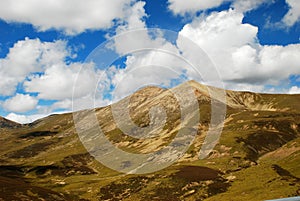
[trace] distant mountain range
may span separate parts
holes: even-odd
[[[202,85],[194,81],[190,81],[182,85],[176,86],[177,91],[184,90],[183,86],[188,85],[192,88],[199,105],[200,113],[200,120],[197,126],[197,134],[192,144],[182,158],[168,168],[153,173],[137,175],[133,174],[123,174],[108,168],[96,160],[87,151],[79,139],[74,123],[72,114],[52,115],[29,124],[21,125],[0,117],[0,200],[124,200],[131,201],[140,200],[147,201],[158,200],[163,201],[196,200],[219,201],[239,201],[243,200],[252,201],[267,200],[287,197],[300,196],[300,95],[277,95],[246,92],[225,91],[226,101],[218,98],[219,89]],[[95,113],[101,128],[108,139],[117,147],[127,152],[143,154],[159,150],[169,144],[180,129],[180,105],[171,90],[154,87],[145,87],[121,101],[130,101],[129,108],[131,119],[138,127],[145,128],[151,124],[149,113],[151,108],[159,105],[164,108],[167,116],[165,125],[160,133],[151,133],[152,138],[140,139],[124,134],[115,122],[111,106],[95,109]],[[216,102],[227,107],[223,131],[218,143],[206,159],[200,160],[199,154],[211,122],[211,102]],[[210,91],[214,91],[216,95],[211,98]]]

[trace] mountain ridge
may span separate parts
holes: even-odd
[[[209,90],[213,91],[215,98],[223,90],[207,86],[191,81],[187,83],[191,85],[199,106],[200,121],[197,125],[197,134],[189,149],[178,162],[167,168],[151,174],[137,175],[125,175],[106,167],[95,159],[86,150],[79,138],[74,123],[73,114],[69,113],[49,116],[29,124],[1,131],[0,140],[0,182],[0,198],[7,200],[25,198],[37,201],[37,197],[49,200],[74,200],[84,199],[89,200],[227,200],[263,200],[300,195],[299,172],[300,148],[300,95],[275,95],[244,92],[225,91],[226,102],[215,100],[220,104],[226,104],[226,113],[223,131],[218,143],[206,159],[199,160],[199,153],[208,131],[211,120],[211,105],[213,101],[209,95]],[[154,87],[146,87],[127,97],[129,101],[128,110],[132,120],[139,128],[145,128],[151,124],[150,109],[156,106],[161,106],[166,112],[166,122],[161,131],[153,131],[151,137],[146,139],[139,139],[128,135],[121,130],[116,123],[112,112],[113,106],[108,106],[92,110],[96,115],[100,127],[109,141],[116,147],[127,152],[139,154],[144,154],[158,151],[169,144],[177,134],[180,128],[180,105],[171,90]],[[85,112],[81,110],[83,123],[86,116]],[[30,183],[31,189],[25,188],[24,183]],[[46,197],[45,192],[49,192],[53,197]],[[178,85],[179,91],[183,89],[183,85]]]
[[[298,99],[300,96],[300,94],[284,94],[260,93],[249,91],[239,91],[224,89],[212,86],[201,84],[194,80],[190,80],[183,84],[188,84],[196,89],[198,89],[198,93],[200,92],[201,93],[197,95],[203,95],[207,97],[210,97],[209,90],[223,91],[226,92],[226,100],[230,99],[234,99],[234,94],[240,94],[240,95],[244,94],[248,94],[262,96],[268,97],[269,96],[287,96],[294,97]],[[140,89],[133,93],[140,93],[144,91],[149,91],[149,89],[156,89],[161,92],[169,90],[167,88],[163,88],[155,86],[147,86]],[[22,125],[21,123],[15,122],[4,117],[0,117],[0,123],[3,121],[17,124]],[[50,116],[55,116],[61,114],[50,114],[50,115],[34,121],[34,122],[22,124],[24,125],[33,123],[37,121],[39,121]],[[225,104],[230,105],[239,105],[232,103],[232,100]],[[73,112],[65,112],[67,113],[62,113],[65,114],[70,114]],[[130,97],[131,95],[128,96],[123,98],[125,99]],[[111,106],[109,105],[101,107],[101,108],[106,107]],[[175,87],[180,87],[182,84],[181,84],[177,86]],[[100,108],[95,108],[96,110]],[[298,110],[300,107],[297,107]],[[287,108],[283,108],[283,110],[285,109]],[[87,109],[82,109],[85,110]]]
[[[12,121],[0,116],[0,128],[12,128],[19,127],[22,125],[16,122]]]

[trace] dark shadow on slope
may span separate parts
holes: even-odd
[[[44,131],[34,131],[36,132],[32,132],[21,135],[19,138],[23,139],[28,138],[42,137],[47,136],[53,136],[57,134],[59,132]]]
[[[246,152],[246,159],[253,161],[256,161],[260,156],[264,154],[275,150],[281,147],[288,142],[296,138],[297,136],[296,134],[292,133],[284,133],[268,131],[258,131],[257,133],[253,133],[248,135],[245,137],[237,137],[236,140],[237,143],[243,143],[243,146]]]
[[[33,186],[27,182],[23,181],[25,180],[15,178],[11,178],[0,176],[0,200],[6,201],[17,200],[28,200],[35,201],[42,200],[53,201],[57,201],[80,200],[78,197],[74,196],[67,195],[62,193],[55,192],[51,190],[35,186]]]
[[[87,175],[96,174],[96,173],[92,168],[88,167],[88,163],[89,163],[93,160],[93,156],[92,158],[89,153],[85,153],[87,154],[81,154],[73,155],[66,157],[61,161],[58,163],[52,165],[40,166],[35,167],[30,169],[28,172],[33,172],[39,177],[46,177],[49,175],[66,177],[74,175]]]
[[[7,156],[7,157],[15,159],[22,158],[30,158],[35,156],[39,154],[44,151],[46,151],[49,147],[55,143],[56,143],[56,141],[52,141],[48,140],[50,141],[38,143],[30,145],[26,147],[13,152],[5,155]]]

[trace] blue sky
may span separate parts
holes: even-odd
[[[128,55],[124,53],[128,46],[138,46],[143,44],[154,43],[153,47],[166,47],[179,52],[189,50],[183,50],[176,44],[168,44],[168,40],[160,44],[158,40],[152,40],[149,35],[137,36],[133,45],[121,39],[113,41],[113,49],[121,58],[112,65],[109,71],[103,72],[86,61],[91,52],[102,43],[117,35],[133,30],[155,28],[171,30],[185,36],[202,48],[215,65],[226,88],[237,90],[245,90],[268,93],[300,93],[300,4],[298,0],[213,0],[169,0],[153,1],[117,0],[111,3],[104,0],[75,0],[70,6],[67,0],[47,1],[42,6],[38,0],[31,0],[26,3],[20,0],[4,0],[0,4],[0,115],[22,123],[30,122],[38,118],[57,112],[72,111],[72,100],[85,108],[87,100],[96,83],[100,86],[97,96],[96,105],[101,106],[111,103],[111,92],[119,82],[123,83],[116,98],[121,98],[136,90],[140,85],[147,85],[145,77],[154,74],[153,80],[163,80],[161,86],[174,86],[174,80],[179,80],[176,84],[182,80],[167,73],[158,73],[160,77],[156,76],[158,69],[149,67],[148,69],[132,71],[142,64],[151,66],[151,62],[155,63],[152,52]],[[182,73],[178,76],[184,80],[193,79],[199,81],[179,64],[173,70],[178,70]],[[82,74],[79,94],[72,99],[74,83],[79,70]],[[166,56],[157,54],[163,64],[175,65],[171,62],[165,63]],[[98,77],[101,73],[105,75],[99,82]]]

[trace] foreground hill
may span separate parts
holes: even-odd
[[[72,114],[53,115],[26,125],[19,125],[3,119],[0,120],[1,129],[0,140],[0,200],[132,200],[164,200],[168,201],[185,200],[228,200],[233,201],[248,200],[253,201],[295,196],[300,195],[300,170],[299,166],[300,156],[300,95],[280,95],[260,94],[245,92],[226,91],[226,102],[216,96],[212,100],[207,86],[191,81],[186,83],[192,87],[200,108],[200,121],[197,127],[197,135],[191,146],[186,153],[178,162],[167,168],[157,172],[140,175],[126,175],[110,169],[101,164],[90,155],[80,141],[75,128]],[[147,153],[159,150],[170,143],[178,131],[180,122],[180,106],[170,90],[153,87],[146,87],[124,99],[130,101],[129,109],[132,120],[140,127],[147,127],[150,123],[149,110],[154,106],[160,105],[165,109],[167,117],[163,130],[158,133],[153,132],[153,137],[146,139],[138,139],[124,134],[118,127],[114,121],[110,106],[94,110],[100,126],[109,140],[117,147],[125,151],[135,153]],[[211,119],[211,101],[226,105],[227,109],[225,123],[220,140],[208,157],[203,160],[199,160],[199,152],[206,136]],[[209,89],[218,94],[221,90],[211,87]],[[184,85],[179,85],[176,90],[182,90]]]

